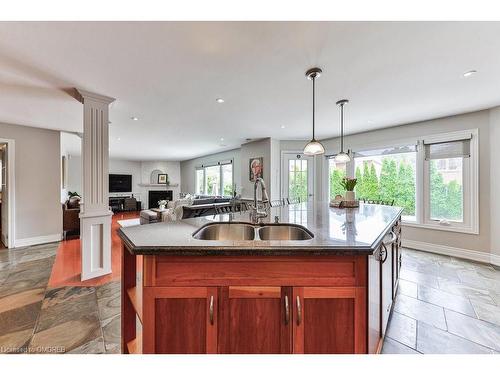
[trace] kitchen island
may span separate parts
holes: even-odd
[[[119,234],[123,244],[122,269],[122,353],[379,353],[397,288],[401,258],[401,209],[396,207],[363,204],[358,208],[344,209],[330,208],[327,203],[301,203],[271,208],[267,217],[260,220],[259,224],[252,224],[248,212],[189,219],[173,222],[121,228]],[[142,266],[137,273],[138,258],[142,258]]]

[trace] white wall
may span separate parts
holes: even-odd
[[[233,160],[233,181],[237,186],[237,191],[239,192],[241,188],[241,158],[240,156],[241,152],[240,148],[213,154],[201,157],[180,162],[181,178],[181,191],[185,193],[194,193],[196,188],[195,179],[195,169],[203,165],[210,165],[222,161]]]
[[[60,201],[60,167],[61,163],[60,148],[60,135],[58,131],[14,125],[0,123],[0,138],[11,139],[15,140],[15,240],[18,245],[24,245],[29,243],[54,241],[61,238],[62,230],[62,207]]]
[[[80,156],[76,156],[69,154],[67,156],[67,191],[76,192],[81,196],[83,194],[82,181],[82,160]]]
[[[142,183],[150,183],[151,172],[155,170],[160,170],[168,175],[168,180],[171,185],[179,185],[174,187],[167,187],[167,189],[173,191],[173,199],[179,198],[181,179],[181,175],[180,162],[176,161],[145,161],[141,163],[141,173]],[[148,208],[148,197],[147,190],[165,190],[165,187],[143,187],[142,202],[144,208]]]
[[[489,136],[490,150],[490,203],[490,231],[491,249],[494,256],[499,257],[498,262],[500,264],[500,106],[491,110],[490,111],[490,132]]]
[[[253,198],[253,193],[254,183],[249,178],[249,160],[258,157],[263,157],[264,164],[263,171],[263,179],[268,185],[268,193],[270,197],[272,193],[271,184],[269,183],[272,169],[271,166],[271,138],[266,138],[261,140],[252,142],[246,143],[241,146],[241,185],[242,187],[241,194],[243,198]]]
[[[143,188],[139,185],[142,181],[142,177],[141,162],[135,161],[131,161],[115,159],[109,159],[109,174],[127,174],[132,175],[132,191],[128,192],[133,194],[137,199],[142,201],[143,197]],[[117,195],[114,193],[110,193],[110,196]]]
[[[270,169],[271,167],[270,188],[270,200],[276,200],[280,199],[281,195],[281,156],[280,141],[276,139],[271,139],[270,145],[271,149],[270,151],[271,155],[271,162]]]

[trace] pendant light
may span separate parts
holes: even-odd
[[[303,153],[306,155],[316,155],[323,154],[325,151],[323,145],[315,139],[315,80],[321,75],[322,71],[320,68],[312,68],[306,72],[306,77],[312,81],[312,85],[313,89],[312,94],[312,126],[313,124],[312,133],[312,138],[310,142],[308,142],[304,148]]]
[[[334,161],[340,163],[346,163],[351,161],[349,154],[344,152],[344,105],[349,102],[348,101],[347,99],[338,100],[336,104],[340,107],[340,121],[341,125],[340,144],[340,152],[335,156]]]

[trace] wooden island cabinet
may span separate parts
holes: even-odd
[[[136,276],[136,257],[124,245],[123,250],[122,353],[222,353],[226,354],[247,353],[318,353],[339,354],[379,352],[391,310],[399,272],[400,220],[372,255],[351,256],[182,256],[144,255],[142,271]],[[136,315],[141,323],[136,325]]]
[[[219,248],[213,250],[167,247],[134,246],[145,238],[152,243],[157,240],[149,237],[171,235],[170,231],[197,221],[182,223],[170,227],[163,223],[147,225],[147,233],[141,228],[129,228],[120,235],[123,243],[122,262],[122,353],[213,354],[363,354],[380,352],[396,292],[401,262],[401,210],[393,208],[392,217],[388,215],[384,226],[380,225],[369,248],[363,243],[357,247],[318,247],[312,242],[307,250],[288,247],[283,254],[276,250],[281,244],[264,244],[254,248],[239,242],[227,250]],[[137,269],[137,257],[142,257],[142,266]],[[193,231],[192,226],[186,228],[190,236]],[[374,207],[369,207],[368,214],[372,214]]]

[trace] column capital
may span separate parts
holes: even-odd
[[[115,101],[115,98],[110,97],[95,93],[81,89],[75,88],[76,92],[76,96],[77,100],[84,104],[85,100],[89,99],[100,102],[104,104],[110,104]]]

